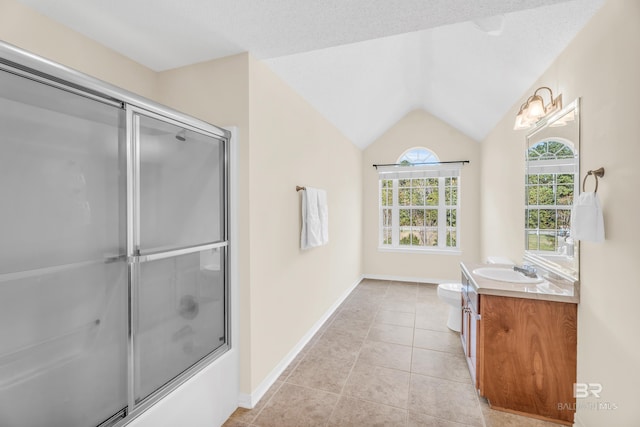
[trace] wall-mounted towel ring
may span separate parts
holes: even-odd
[[[604,175],[605,171],[603,167],[600,168],[595,170],[589,170],[585,176],[583,182],[582,189],[584,193],[585,191],[585,187],[586,181],[588,176],[593,175],[595,179],[595,188],[594,192],[597,192],[598,188],[598,177],[602,178]]]

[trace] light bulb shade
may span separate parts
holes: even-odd
[[[520,111],[516,117],[515,123],[514,126],[514,130],[519,130],[528,128],[529,126],[525,117],[524,111],[520,110]]]
[[[514,126],[514,130],[525,129],[533,125],[541,119],[546,116],[562,109],[562,94],[558,95],[558,97],[554,99],[552,90],[548,87],[544,86],[538,88],[526,101],[520,108],[516,117]],[[542,96],[538,95],[540,90],[545,90],[549,92],[550,100],[549,104],[545,106]],[[562,124],[558,123],[559,127]]]
[[[534,121],[545,115],[545,109],[544,104],[542,98],[538,95],[534,95],[529,102],[525,110],[527,118]]]

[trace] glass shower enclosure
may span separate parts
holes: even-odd
[[[10,59],[0,59],[0,360],[0,425],[4,427],[81,427],[125,424],[228,349],[228,132],[78,74],[26,57],[27,66],[16,61],[15,48]],[[51,68],[57,76],[45,74]]]

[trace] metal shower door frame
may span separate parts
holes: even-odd
[[[126,118],[126,223],[126,242],[129,297],[129,322],[127,360],[128,377],[127,381],[128,399],[128,408],[126,418],[117,423],[115,427],[123,426],[170,393],[214,360],[231,348],[229,289],[229,144],[230,139],[227,135],[221,136],[215,127],[206,128],[198,121],[190,121],[188,116],[182,121],[135,105],[125,104]],[[224,251],[224,317],[225,343],[198,362],[190,367],[140,402],[136,402],[136,355],[137,349],[136,330],[138,323],[138,286],[140,282],[140,267],[142,263],[195,253],[215,248],[219,248]],[[223,182],[222,186],[223,196],[223,220],[222,241],[144,254],[140,253],[140,116],[145,116],[184,128],[219,140],[223,147]]]

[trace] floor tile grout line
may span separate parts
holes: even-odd
[[[360,354],[369,334],[373,325],[375,321],[375,315],[373,320],[371,321],[368,329],[364,339],[361,344],[356,356],[355,360],[352,365],[348,375],[347,375],[343,384],[340,390],[338,401],[337,401],[328,417],[325,425],[328,425],[331,420],[340,400],[344,397],[348,397],[344,393],[347,384],[359,359]],[[385,295],[388,288],[388,284],[385,290]],[[379,309],[379,304],[376,312],[376,316]]]
[[[416,348],[422,350],[432,351],[454,355],[458,355],[459,354],[458,353],[450,351],[424,347],[413,345],[413,348]],[[463,352],[460,354],[459,355],[461,357],[465,357]],[[461,351],[463,350],[461,349],[460,349]]]
[[[425,374],[424,373],[411,371],[410,373],[424,377],[433,378],[450,382],[460,384],[465,384],[473,386],[473,384],[469,381],[462,381],[454,380],[450,378],[445,378],[440,376]]]
[[[360,358],[360,354],[370,332],[373,324],[375,323],[375,317],[374,315],[374,319],[369,325],[369,329],[368,327],[367,332],[363,341],[360,346],[360,347],[356,356],[356,358],[345,380],[345,382],[342,387],[341,390],[340,394],[343,395],[344,391],[344,389],[354,369]],[[387,283],[387,286],[385,290],[385,295],[386,293],[389,285]],[[380,309],[379,306],[376,312],[376,316]]]
[[[398,410],[408,411],[408,408],[405,408],[398,406],[388,404],[377,401],[371,400],[357,396],[343,395],[342,397],[348,398],[350,399],[357,400],[377,405],[379,405]]]

